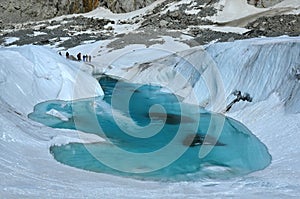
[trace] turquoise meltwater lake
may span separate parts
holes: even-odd
[[[271,157],[265,145],[241,123],[223,115],[211,113],[199,107],[182,103],[176,96],[171,93],[162,92],[162,88],[158,86],[140,85],[116,80],[108,77],[104,77],[99,80],[105,94],[104,98],[95,98],[73,101],[61,101],[57,100],[44,102],[35,106],[33,113],[29,114],[29,118],[54,128],[74,129],[103,137],[107,141],[94,143],[71,143],[64,145],[51,147],[50,152],[57,161],[70,166],[90,171],[144,180],[175,181],[195,181],[207,178],[217,178],[224,179],[247,174],[267,167],[271,161]],[[222,127],[218,128],[221,123]]]

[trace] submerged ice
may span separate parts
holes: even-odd
[[[161,92],[160,87],[131,84],[106,78],[100,82],[105,94],[105,98],[94,98],[76,101],[49,101],[37,105],[34,112],[29,115],[30,118],[56,128],[66,128],[75,129],[95,134],[106,138],[106,142],[85,144],[79,143],[72,143],[60,146],[52,146],[50,150],[57,161],[75,167],[87,170],[142,179],[161,180],[197,180],[208,177],[217,178],[226,178],[245,174],[262,169],[270,164],[271,158],[266,147],[244,126],[240,123],[224,116],[211,113],[199,108],[179,102],[175,95]],[[213,117],[226,121],[219,136],[208,133],[210,126],[218,125]],[[128,112],[122,104],[127,93],[131,94]],[[201,149],[209,148],[209,153],[202,158],[199,153]],[[160,112],[152,108],[158,105],[162,106],[164,110]],[[59,114],[47,114],[55,109]],[[117,95],[117,101],[112,100]],[[70,120],[65,120],[66,115]],[[133,122],[128,122],[131,118]],[[126,124],[126,128],[121,123]]]

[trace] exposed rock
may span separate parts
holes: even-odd
[[[79,45],[82,41],[93,40],[100,40],[109,37],[112,33],[101,33],[101,32],[107,24],[112,23],[112,21],[105,19],[86,18],[81,16],[77,17],[60,19],[59,21],[54,20],[50,21],[34,22],[23,24],[19,27],[20,24],[15,24],[15,26],[9,25],[11,24],[4,25],[4,29],[9,29],[11,30],[0,36],[0,42],[3,45],[17,45],[34,44],[43,45],[48,44],[53,45],[57,42],[60,42],[59,47],[70,48]],[[15,37],[19,38],[18,40],[9,44],[4,44],[4,43],[6,37]],[[77,34],[73,34],[77,31],[83,31],[83,33]],[[36,35],[33,33],[37,30],[40,34]],[[84,33],[84,31],[88,31],[90,33]],[[66,38],[63,40],[59,39],[61,38]],[[47,28],[50,26],[52,28]]]
[[[283,1],[284,0],[247,0],[248,4],[253,5],[256,7],[263,8],[265,8],[270,7],[279,3]]]
[[[78,45],[84,41],[95,41],[113,36],[119,38],[108,47],[117,48],[121,48],[127,45],[134,44],[144,44],[148,46],[164,42],[161,36],[170,36],[181,40],[182,31],[191,38],[183,41],[190,46],[196,46],[206,44],[213,41],[233,41],[239,39],[243,39],[262,36],[277,36],[281,35],[300,36],[300,15],[279,15],[272,17],[267,16],[259,18],[246,26],[249,31],[243,34],[219,32],[200,27],[200,25],[218,25],[202,17],[214,15],[217,11],[214,4],[220,0],[207,0],[190,2],[185,1],[174,8],[170,9],[169,8],[175,0],[167,0],[163,1],[152,10],[139,17],[128,20],[119,20],[113,21],[105,19],[97,19],[80,16],[49,21],[33,22],[11,24],[5,22],[5,17],[20,16],[23,20],[30,15],[24,15],[25,11],[31,13],[30,16],[36,16],[40,17],[42,1],[38,0],[33,1],[37,4],[33,10],[31,10],[34,5],[26,3],[22,7],[20,2],[28,2],[30,0],[9,0],[4,3],[4,0],[0,0],[0,10],[4,10],[0,15],[0,45],[21,45],[33,43],[42,45],[47,44],[53,45],[56,44],[60,47],[69,48]],[[102,1],[88,0],[47,0],[48,5],[48,9],[44,16],[54,14],[59,16],[58,10],[68,10],[65,12],[83,12],[91,9],[98,5],[109,7],[110,3],[114,2],[113,10],[118,7],[125,12],[134,9],[141,8],[137,5],[142,2],[144,6],[153,1],[131,1],[131,8],[129,9],[129,1],[107,0]],[[136,33],[115,35],[112,24],[136,24],[141,25]],[[15,37],[19,39],[10,43],[5,42],[8,37]],[[2,19],[3,13],[10,13]],[[55,12],[51,9],[58,8]],[[81,9],[82,6],[88,10]],[[36,30],[39,34],[35,35]],[[22,10],[23,14],[20,14]]]
[[[292,69],[292,76],[295,76],[293,77],[299,81],[300,81],[300,65],[296,66]]]
[[[108,8],[113,12],[118,13],[123,13],[132,11],[143,8],[144,7],[154,2],[156,0],[129,0],[131,1],[125,0],[102,0],[100,5]]]
[[[180,11],[178,10],[177,10],[173,12],[168,12],[167,15],[168,15],[173,19],[181,19],[182,17],[182,15]]]
[[[65,14],[69,14],[86,12],[90,11],[94,9],[99,6],[100,0],[46,0],[48,1],[42,0],[0,0],[0,17],[2,21],[8,23],[8,22],[17,23],[21,22],[39,20],[46,19]]]
[[[212,4],[220,0],[195,1],[193,5],[189,2],[178,5],[175,10],[169,10],[165,13],[162,14],[161,11],[164,10],[168,3],[172,3],[172,0],[166,0],[166,1],[157,6],[152,12],[151,14],[144,16],[145,20],[142,25],[142,27],[148,26],[159,27],[178,30],[179,29],[185,29],[189,26],[206,25],[213,23],[202,17],[210,16],[216,14],[216,10]],[[190,14],[185,11],[198,8],[198,13],[194,14]],[[160,21],[165,20],[162,22]]]
[[[169,22],[165,20],[161,20],[160,23],[160,27],[165,28],[166,28]]]
[[[263,17],[259,18],[255,21],[247,25],[246,28],[253,30],[245,34],[250,35],[252,36],[250,37],[263,36],[273,36],[271,37],[283,35],[295,36],[299,36],[300,32],[300,15],[278,15],[280,16],[267,17]]]
[[[88,12],[96,8],[100,5],[109,8],[112,12],[121,13],[133,11],[144,7],[154,2],[156,0],[0,0],[0,17],[3,22],[8,23],[21,23],[27,21],[34,21],[52,18],[58,16],[66,14],[81,13]]]

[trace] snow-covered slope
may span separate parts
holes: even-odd
[[[9,48],[0,48],[1,57],[0,58],[0,84],[1,98],[14,107],[20,112],[27,114],[33,110],[33,106],[38,103],[44,101],[54,99],[68,100],[98,96],[103,96],[103,92],[97,81],[89,75],[80,70],[81,66],[80,63],[69,61],[55,53],[53,50],[43,47],[30,45],[28,46]]]
[[[224,23],[233,26],[244,26],[248,23],[262,16],[272,16],[292,12],[292,11],[297,13],[299,9],[300,5],[298,0],[285,0],[279,3],[268,8],[257,8],[253,6],[248,4],[246,0],[224,0],[215,6],[222,7],[216,15],[209,18],[216,22],[220,23]]]

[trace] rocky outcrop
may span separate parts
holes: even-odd
[[[98,6],[100,2],[99,0],[0,0],[0,19],[5,23],[12,22],[12,23],[29,21],[33,20],[40,20],[50,18],[61,15],[66,14],[80,13],[87,12],[92,10]]]
[[[156,0],[0,0],[0,23],[18,23],[28,21],[33,21],[47,19],[66,14],[81,13],[88,12],[94,9],[100,5],[109,9],[113,12],[118,13],[130,12],[131,11],[142,8],[154,2]]]
[[[100,4],[100,5],[109,9],[113,12],[118,13],[123,13],[133,11],[144,7],[154,2],[156,0],[102,0]]]
[[[256,7],[265,8],[270,7],[279,3],[283,1],[284,0],[247,0],[248,4],[253,5]]]

